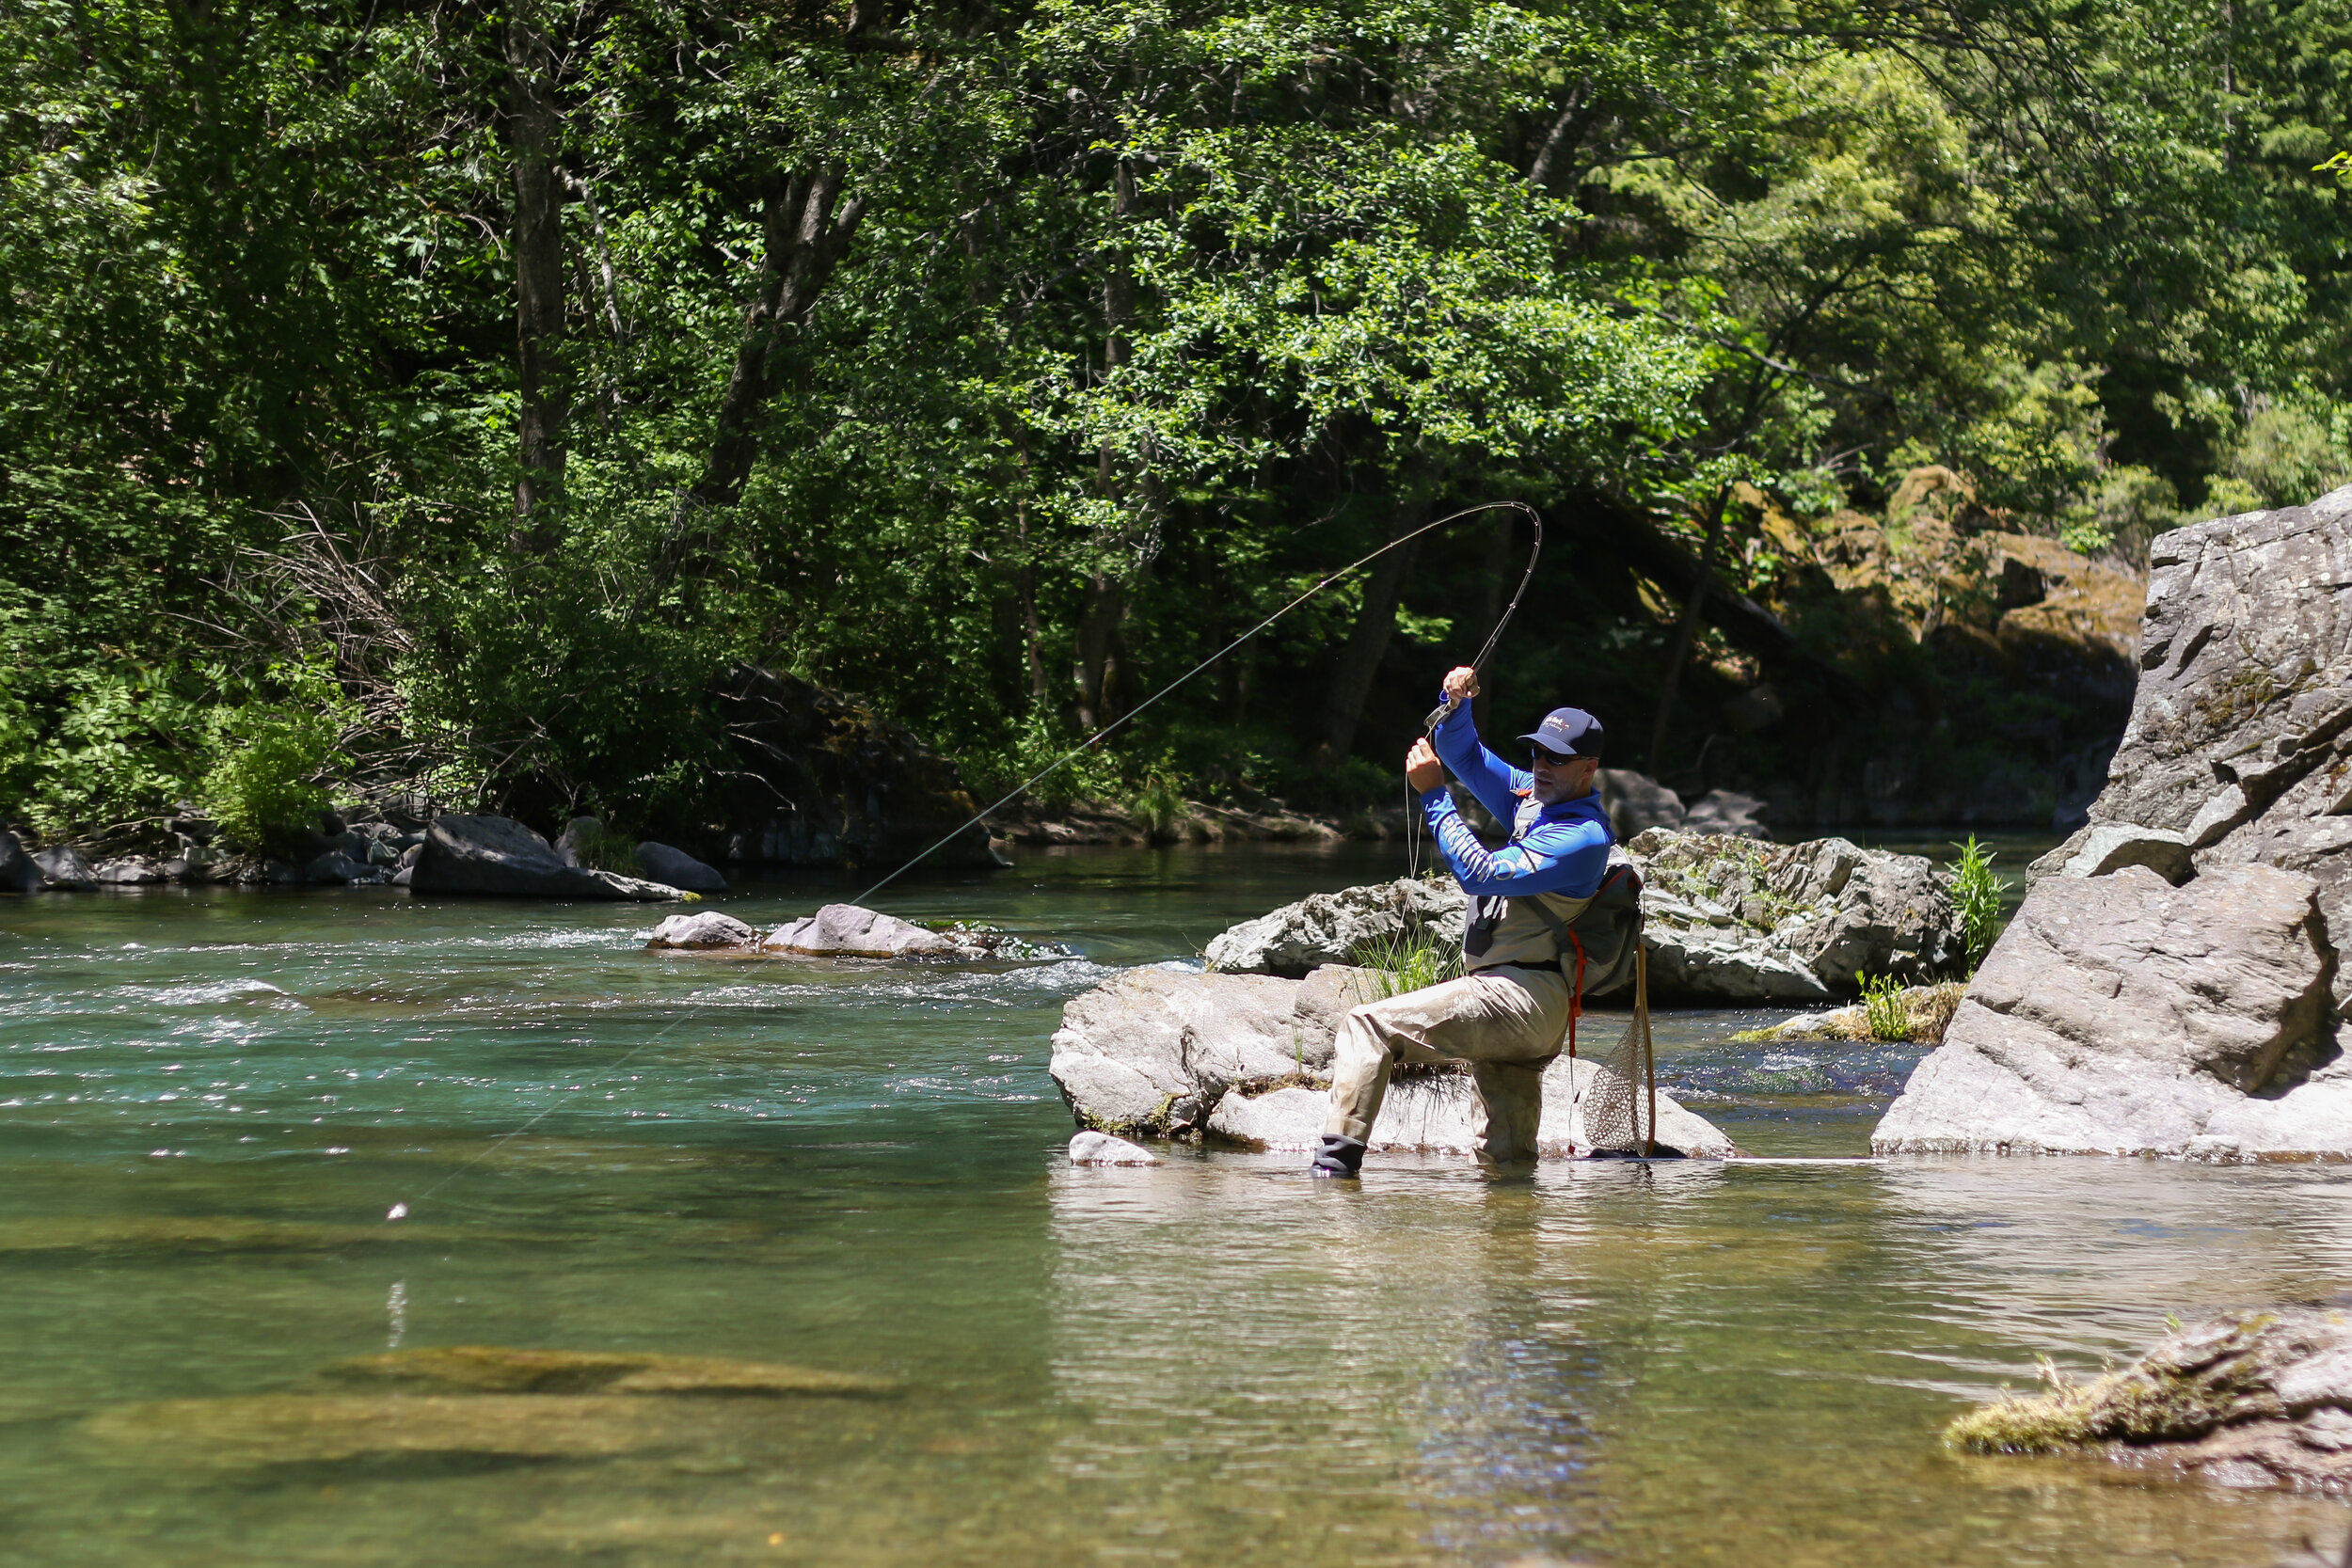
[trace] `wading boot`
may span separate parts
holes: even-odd
[[[1338,1134],[1323,1134],[1320,1146],[1310,1165],[1311,1175],[1323,1178],[1357,1179],[1367,1146],[1364,1141]]]

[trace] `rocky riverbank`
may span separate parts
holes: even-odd
[[[1823,1001],[1858,994],[1864,974],[1924,981],[1939,977],[1960,962],[1961,942],[1948,876],[1923,858],[1865,848],[1836,837],[1786,846],[1741,837],[1650,828],[1619,851],[1641,876],[1652,991],[1663,999]],[[1312,895],[1228,929],[1206,944],[1206,962],[1220,973],[1302,975],[1319,965],[1352,962],[1367,947],[1428,934],[1449,941],[1457,938],[1469,900],[1451,880],[1409,879]]]
[[[2339,1038],[2352,988],[2339,951],[2352,933],[2352,485],[2303,507],[2222,518],[2163,535],[2155,542],[2133,717],[2087,828],[2041,862],[2023,907],[1969,987],[1940,1049],[1925,1059],[1873,1136],[1879,1152],[2136,1153],[2226,1160],[2352,1158],[2352,1071]]]

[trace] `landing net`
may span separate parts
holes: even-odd
[[[1646,987],[1646,957],[1637,949],[1642,937],[1638,926],[1629,939],[1636,942],[1634,1015],[1613,1048],[1578,1065],[1576,1101],[1583,1130],[1579,1142],[1583,1153],[1645,1156],[1657,1151],[1655,1067]]]

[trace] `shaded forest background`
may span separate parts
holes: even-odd
[[[747,661],[854,692],[932,740],[980,787],[1018,779],[1338,564],[1457,506],[1524,499],[1549,519],[1544,563],[1491,674],[1505,718],[1571,700],[1603,714],[1616,764],[1772,793],[1788,814],[1836,817],[1913,795],[1983,821],[2040,821],[2100,768],[2130,681],[2120,655],[2037,657],[1991,633],[2058,579],[2129,585],[2155,532],[2209,515],[2299,501],[2352,478],[2346,192],[2328,168],[2352,111],[2352,16],[2334,5],[2242,0],[1822,0],[1817,3],[1033,4],[20,0],[0,15],[8,78],[0,158],[0,816],[50,838],[134,840],[189,800],[262,836],[338,800],[412,791],[546,821],[584,810],[644,831],[695,818],[729,755],[713,694]],[[1525,525],[1479,517],[1389,556],[1147,715],[1051,787],[1347,807],[1393,796],[1397,755],[1445,668],[1482,641],[1529,547]]]

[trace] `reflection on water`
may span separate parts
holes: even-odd
[[[1043,1068],[1060,1002],[1121,965],[1186,959],[1221,926],[1303,892],[1391,872],[1378,854],[1250,850],[1041,855],[1010,876],[892,892],[896,913],[984,919],[1080,950],[1077,960],[915,970],[644,953],[644,910],[416,902],[379,893],[50,898],[0,906],[0,1333],[14,1353],[0,1389],[0,1533],[10,1563],[237,1564],[1380,1562],[2273,1564],[2303,1532],[2339,1537],[2346,1512],[2327,1499],[2185,1489],[2095,1463],[1963,1460],[1933,1440],[1960,1402],[2030,1378],[2037,1352],[2079,1369],[2137,1349],[2175,1311],[2339,1290],[2352,1258],[2352,1180],[2317,1168],[2217,1169],[2088,1161],[1863,1163],[1869,1125],[1916,1057],[1898,1048],[1732,1043],[1754,1013],[1662,1018],[1661,1079],[1761,1155],[1849,1157],[1786,1164],[1592,1164],[1497,1180],[1447,1161],[1380,1160],[1358,1191],[1309,1182],[1290,1159],[1183,1149],[1162,1167],[1072,1170],[1055,1158],[1070,1126]],[[887,1377],[887,1398],[542,1394],[437,1403],[322,1382],[322,1368],[385,1350],[469,1343],[733,1357]],[[724,907],[763,923],[854,888],[755,889]]]

